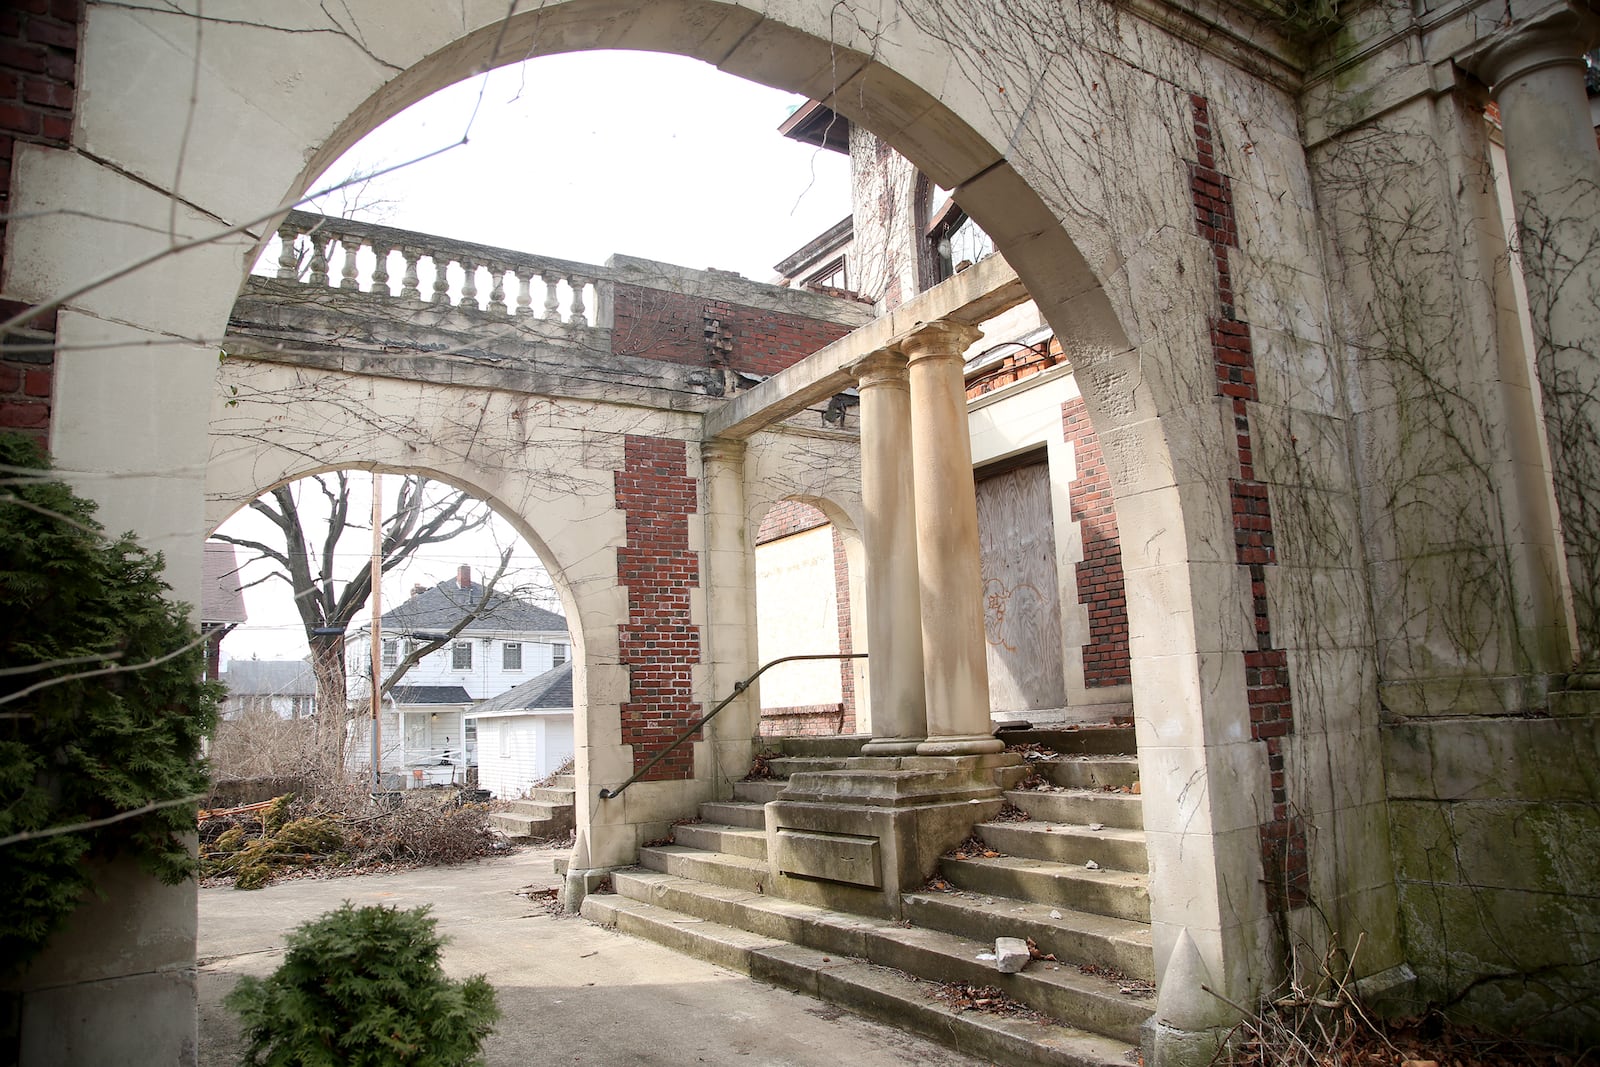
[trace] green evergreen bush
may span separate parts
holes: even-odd
[[[96,506],[42,475],[48,464],[35,442],[15,434],[0,433],[0,621],[0,737],[0,838],[14,839],[0,847],[0,973],[21,969],[93,889],[91,860],[131,857],[169,885],[191,877],[196,865],[188,844],[195,827],[195,803],[168,803],[205,793],[208,773],[198,759],[202,736],[212,731],[220,687],[203,682],[204,654],[184,607],[165,600],[161,556],[143,551],[128,534],[112,541],[92,517]],[[117,819],[121,814],[165,804],[137,817]]]
[[[243,978],[224,1003],[244,1020],[248,1046],[244,1062],[255,1067],[462,1067],[481,1063],[479,1047],[499,1016],[494,991],[482,974],[457,982],[446,977],[440,963],[441,938],[426,906],[406,911],[384,907],[355,907],[347,901],[342,907],[305,924],[290,935],[285,961],[268,979]]]

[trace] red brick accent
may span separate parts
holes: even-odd
[[[1052,337],[1048,343],[1018,349],[1005,355],[998,363],[989,366],[967,380],[966,391],[969,400],[1033,376],[1056,365],[1064,360],[1064,354],[1056,340]]]
[[[853,733],[853,725],[847,729],[847,716],[842,704],[823,704],[793,707],[762,709],[759,732],[766,737],[809,736],[830,736]]]
[[[18,142],[66,147],[71,133],[75,95],[78,29],[82,16],[82,0],[23,0],[0,9],[0,277],[4,277],[5,218],[11,210],[10,191],[12,167]],[[23,328],[0,338],[0,429],[22,430],[47,445],[53,394],[53,352],[38,349],[54,340],[55,318],[53,311],[26,323]],[[0,299],[0,322],[30,310],[28,306]]]
[[[763,544],[822,526],[828,522],[826,515],[818,509],[801,501],[791,500],[781,500],[770,507],[759,526],[756,540],[758,545]]]
[[[1250,326],[1236,317],[1228,249],[1239,247],[1229,178],[1218,170],[1207,98],[1191,94],[1197,156],[1188,166],[1197,233],[1211,245],[1220,313],[1209,323],[1218,396],[1230,398],[1234,418],[1239,475],[1229,480],[1237,561],[1250,575],[1255,647],[1244,651],[1252,738],[1267,745],[1273,820],[1260,826],[1261,851],[1270,903],[1275,912],[1308,903],[1309,876],[1306,831],[1300,820],[1291,817],[1281,740],[1295,731],[1292,692],[1285,650],[1274,647],[1265,578],[1266,567],[1277,565],[1269,494],[1265,484],[1255,480],[1249,404],[1258,400]]]
[[[832,532],[839,652],[846,654],[853,653],[853,636],[848,565],[842,534],[835,526]],[[855,668],[856,660],[839,660],[841,690],[841,716],[837,732],[847,734],[855,733],[856,707]]]
[[[630,671],[629,699],[621,705],[622,742],[632,746],[636,770],[700,715],[700,705],[692,699],[692,666],[700,661],[699,629],[691,621],[690,590],[699,584],[698,557],[688,548],[688,517],[697,511],[696,482],[687,476],[687,448],[683,441],[631,435],[625,438],[624,469],[615,473],[616,506],[626,513],[626,546],[618,550],[618,580],[628,590],[629,610],[627,622],[619,625],[620,660]],[[675,780],[693,777],[692,741],[681,746],[654,767],[644,780]]]
[[[621,283],[613,289],[613,353],[694,366],[723,367],[755,375],[770,375],[785,368],[850,332],[848,326],[779,312]]]
[[[1081,397],[1062,405],[1064,438],[1073,446],[1077,477],[1068,487],[1072,519],[1080,524],[1084,558],[1075,565],[1078,601],[1088,607],[1090,640],[1083,648],[1084,687],[1101,688],[1131,683],[1125,588],[1118,527],[1110,481],[1096,436]]]

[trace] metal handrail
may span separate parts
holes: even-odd
[[[659,751],[641,768],[614,790],[602,787],[599,791],[599,799],[604,800],[615,798],[645,775],[668,754],[697,732],[726,706],[746,691],[751,684],[770,668],[786,662],[817,660],[834,660],[868,658],[868,652],[854,653],[810,654],[786,656],[768,662],[747,678],[735,683],[733,692],[664,748]]]

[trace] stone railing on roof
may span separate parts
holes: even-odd
[[[524,328],[536,322],[547,332],[573,336],[610,327],[612,281],[608,268],[302,211],[291,211],[278,228],[277,280],[424,307],[448,308],[487,319],[514,319]]]

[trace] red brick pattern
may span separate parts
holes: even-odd
[[[763,544],[822,526],[829,521],[824,513],[809,504],[794,500],[782,500],[774,504],[767,512],[759,526],[756,541],[758,545]]]
[[[76,62],[82,0],[15,0],[0,7],[0,277],[4,268],[5,218],[11,208],[9,193],[12,167],[18,142],[66,147],[70,140],[75,100]],[[53,389],[53,353],[40,348],[53,342],[55,325],[53,313],[28,322],[25,329],[0,339],[0,429],[24,432],[47,444]],[[6,320],[31,309],[26,305],[0,299],[0,320]]]
[[[853,733],[853,729],[846,729],[846,713],[843,705],[838,703],[791,707],[762,709],[759,731],[763,737],[830,736]]]
[[[967,380],[966,387],[967,396],[970,400],[1038,374],[1064,361],[1064,355],[1057,341],[1052,337],[1047,344],[1019,348]]]
[[[1306,833],[1301,821],[1291,816],[1281,739],[1294,732],[1292,693],[1285,649],[1274,647],[1265,577],[1267,567],[1277,565],[1270,500],[1266,485],[1255,478],[1249,405],[1258,399],[1250,327],[1236,316],[1228,249],[1239,247],[1229,178],[1218,170],[1207,98],[1191,95],[1197,156],[1188,166],[1197,233],[1211,244],[1220,313],[1209,323],[1218,396],[1230,398],[1240,473],[1229,481],[1237,561],[1250,575],[1256,647],[1245,651],[1246,680],[1252,737],[1267,746],[1273,819],[1260,828],[1261,848],[1270,904],[1275,911],[1307,904],[1309,879]]]
[[[842,534],[835,526],[832,533],[837,616],[838,651],[845,654],[854,653],[848,566]],[[841,710],[838,733],[855,734],[856,691],[855,686],[855,660],[840,660]]]
[[[614,353],[693,366],[723,367],[756,375],[770,375],[787,367],[851,331],[844,325],[683,294],[618,283],[614,290],[612,343]]]
[[[622,742],[632,746],[636,770],[684,730],[701,712],[692,692],[692,666],[700,661],[699,629],[691,621],[690,590],[699,584],[698,558],[688,545],[689,516],[697,512],[696,482],[687,476],[687,448],[683,441],[631,435],[625,438],[624,469],[615,473],[615,504],[626,513],[626,546],[618,550],[618,580],[628,591],[629,609],[627,621],[619,626],[620,661],[630,669],[629,699],[621,705]],[[678,780],[693,777],[692,741],[682,745],[653,768],[644,780]]]
[[[1088,607],[1090,640],[1082,649],[1085,688],[1103,688],[1131,683],[1131,672],[1125,590],[1119,533],[1110,481],[1098,441],[1081,397],[1062,405],[1064,438],[1073,446],[1077,477],[1068,487],[1072,519],[1080,524],[1083,558],[1075,565],[1078,601]]]

